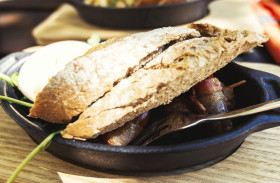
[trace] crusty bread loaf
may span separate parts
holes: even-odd
[[[194,24],[190,26],[200,32],[204,36],[179,42],[169,47],[164,51],[149,62],[142,68],[133,73],[128,77],[123,79],[101,98],[94,103],[81,114],[78,120],[73,123],[68,124],[67,128],[62,133],[64,138],[69,138],[86,139],[95,137],[124,125],[127,121],[131,120],[142,113],[163,104],[168,104],[174,98],[189,89],[198,82],[206,78],[210,75],[224,66],[239,54],[267,41],[267,37],[263,35],[247,31],[235,31],[225,30],[206,24],[198,25]]]
[[[73,60],[65,66],[64,70],[59,71],[49,82],[45,87],[41,93],[37,96],[33,107],[31,108],[29,116],[43,119],[50,122],[59,123],[67,123],[71,121],[72,117],[79,115],[82,112],[90,105],[107,92],[108,92],[121,80],[145,65],[164,50],[167,46],[176,42],[200,36],[199,32],[193,29],[166,27],[147,32],[134,34],[129,36],[110,40],[102,43],[88,51],[86,54]]]

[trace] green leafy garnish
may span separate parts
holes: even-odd
[[[63,130],[60,130],[52,133],[46,138],[30,153],[21,163],[12,174],[8,180],[7,183],[11,183],[15,180],[17,176],[22,170],[29,162],[31,160],[39,153],[42,151],[44,151],[50,144],[54,136],[60,133]]]
[[[0,73],[0,79],[2,79],[9,83],[12,87],[14,87],[18,88],[19,84],[18,86],[18,73],[11,74],[13,75],[10,77],[2,73]],[[22,105],[27,107],[31,107],[34,105],[31,103],[25,102],[23,101],[8,97],[0,95],[0,99],[8,101],[10,103],[14,103]]]
[[[0,99],[5,100],[11,103],[14,103],[22,105],[28,107],[33,107],[33,104],[31,103],[26,102],[19,100],[13,98],[0,95]]]
[[[11,77],[12,83],[13,81],[14,86],[18,88],[19,87],[18,82],[18,76],[19,74],[18,73],[14,73]]]
[[[91,35],[91,36],[87,41],[87,43],[91,45],[91,46],[95,46],[99,44],[101,40],[99,34],[95,33]]]
[[[59,134],[62,130],[60,130],[52,133],[46,138],[29,154],[21,163],[12,174],[8,180],[7,179],[7,183],[11,183],[15,180],[18,175],[29,162],[30,161],[39,153],[42,151],[44,151],[50,144],[55,135]],[[18,73],[15,73],[10,77],[4,74],[0,73],[0,79],[2,79],[9,83],[12,86],[18,88]],[[20,100],[15,99],[10,97],[2,96],[0,94],[0,100],[5,100],[11,103],[14,103],[22,105],[28,107],[33,107],[33,104]]]
[[[0,73],[0,79],[4,80],[10,84],[10,85],[14,87],[18,87],[17,76],[18,78],[18,73],[14,73],[10,78],[9,76],[2,73]]]

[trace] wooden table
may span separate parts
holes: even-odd
[[[235,182],[280,182],[280,127],[274,128],[255,133],[248,137],[242,145],[236,152],[226,159],[219,163],[204,169],[193,172],[170,175],[166,175],[150,177],[137,177],[123,176],[112,174],[104,173],[83,168],[63,161],[46,152],[42,152],[31,161],[19,175],[15,182],[38,182],[42,183],[47,182],[80,182],[95,182],[99,183],[104,182],[117,183],[126,182],[124,183],[147,182]],[[1,131],[0,136],[0,182],[5,182],[10,175],[19,164],[36,145],[22,129],[0,108],[0,127]],[[251,67],[268,71],[280,75],[280,66],[264,64],[242,63]]]

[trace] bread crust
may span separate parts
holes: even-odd
[[[199,32],[193,29],[166,27],[143,33],[139,33],[120,38],[112,39],[102,43],[88,51],[85,55],[79,57],[68,63],[63,70],[59,71],[49,82],[45,87],[42,92],[38,94],[29,115],[31,117],[40,118],[46,121],[57,123],[69,123],[73,117],[78,115],[82,112],[89,106],[108,92],[121,80],[142,67],[160,53],[165,46],[171,43],[182,40],[200,36]]]
[[[71,138],[84,139],[93,138],[99,135],[118,128],[142,113],[158,106],[170,103],[172,99],[187,91],[198,82],[201,81],[224,66],[241,53],[247,51],[255,46],[259,45],[268,40],[266,36],[252,32],[246,31],[232,31],[215,27],[208,24],[193,24],[189,26],[200,32],[204,37],[189,39],[175,44],[171,46],[148,63],[142,68],[133,73],[128,77],[123,79],[101,98],[94,103],[81,114],[78,120],[73,123],[68,124],[67,128],[62,132],[63,138]]]

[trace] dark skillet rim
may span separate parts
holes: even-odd
[[[248,136],[258,130],[259,130],[259,125],[253,125],[250,123],[243,125],[237,129],[229,133],[224,134],[212,137],[194,141],[183,143],[172,145],[149,146],[142,147],[140,146],[112,146],[101,144],[96,144],[88,146],[86,144],[93,144],[89,142],[84,143],[82,142],[76,141],[74,145],[70,140],[66,140],[61,137],[56,137],[56,142],[60,143],[62,139],[65,145],[74,146],[72,147],[96,151],[101,151],[114,153],[135,154],[139,154],[162,153],[171,153],[178,152],[193,151],[197,149],[204,149],[210,146],[214,146],[223,142],[230,141],[244,135],[243,141]]]
[[[221,144],[219,143],[230,141],[241,136],[245,134],[244,139],[251,134],[258,130],[259,125],[252,124],[252,123],[246,123],[246,125],[242,125],[238,128],[230,132],[220,135],[195,141],[178,144],[172,145],[150,146],[143,147],[139,146],[112,146],[103,144],[99,144],[85,141],[73,140],[65,139],[60,136],[54,137],[53,142],[69,146],[72,148],[83,149],[92,151],[107,152],[112,153],[135,154],[140,154],[163,153],[170,153],[188,151],[192,151],[198,149],[202,149],[207,148],[216,144]],[[10,117],[28,133],[33,133],[45,138],[50,134],[44,131],[44,130],[28,119],[24,116],[19,113],[12,105],[5,101],[2,101],[1,104],[2,108],[8,113]],[[5,89],[7,85],[6,83],[4,89]],[[3,89],[0,93],[2,94]]]
[[[53,140],[54,142],[68,146],[72,148],[84,149],[86,150],[104,152],[118,153],[129,154],[139,154],[162,153],[169,153],[187,151],[192,151],[198,149],[203,149],[213,145],[223,143],[221,142],[226,142],[244,135],[244,139],[249,135],[253,133],[259,129],[262,124],[263,123],[253,124],[254,119],[247,123],[227,133],[212,137],[185,143],[177,144],[173,145],[153,146],[142,147],[136,146],[112,146],[83,141],[65,139],[60,136],[56,136]],[[34,123],[25,116],[19,113],[12,105],[5,101],[1,101],[1,106],[12,119],[18,124],[29,134],[37,134],[43,138],[45,138],[50,134],[45,131],[39,126]],[[8,91],[8,84],[1,81],[0,85],[1,87],[0,94],[6,96]],[[10,69],[20,68],[20,65],[14,64],[9,67],[6,72],[12,71]],[[269,99],[263,98],[261,102],[267,101]],[[239,65],[237,66],[241,68],[246,68]],[[4,62],[0,62],[0,65],[4,64]],[[236,65],[237,65],[235,62],[230,64]]]
[[[86,7],[91,8],[97,9],[112,10],[117,10],[121,11],[130,10],[139,10],[154,9],[159,8],[157,9],[164,8],[170,8],[179,6],[184,5],[201,2],[203,2],[207,4],[214,0],[192,0],[183,2],[179,2],[167,4],[161,5],[151,5],[136,7],[127,7],[123,8],[111,7],[105,7],[90,5],[83,3],[82,0],[68,0],[70,4],[72,4]]]
[[[126,147],[118,146],[111,146],[102,144],[98,144],[90,142],[64,139],[60,136],[56,136],[52,141],[69,146],[73,148],[87,149],[87,150],[104,152],[121,153],[129,154],[132,153],[136,154],[163,153],[168,153],[186,151],[191,151],[199,148],[200,149],[206,148],[210,146],[234,139],[242,135],[242,134],[246,134],[244,139],[249,135],[257,130],[260,124],[255,125],[250,123],[245,123],[247,124],[242,125],[238,128],[228,133],[208,138],[195,141],[178,144],[173,145],[155,146],[140,147],[138,146],[124,146]],[[25,130],[29,133],[34,133],[42,137],[42,138],[46,138],[49,134],[40,127],[34,123],[25,116],[19,113],[12,105],[5,101],[1,102],[2,107],[14,120],[18,124]],[[1,94],[7,96],[8,89],[8,85],[6,82],[3,86],[1,82],[2,89],[1,87]],[[15,64],[8,69],[16,67]],[[242,65],[237,67],[243,67]]]

